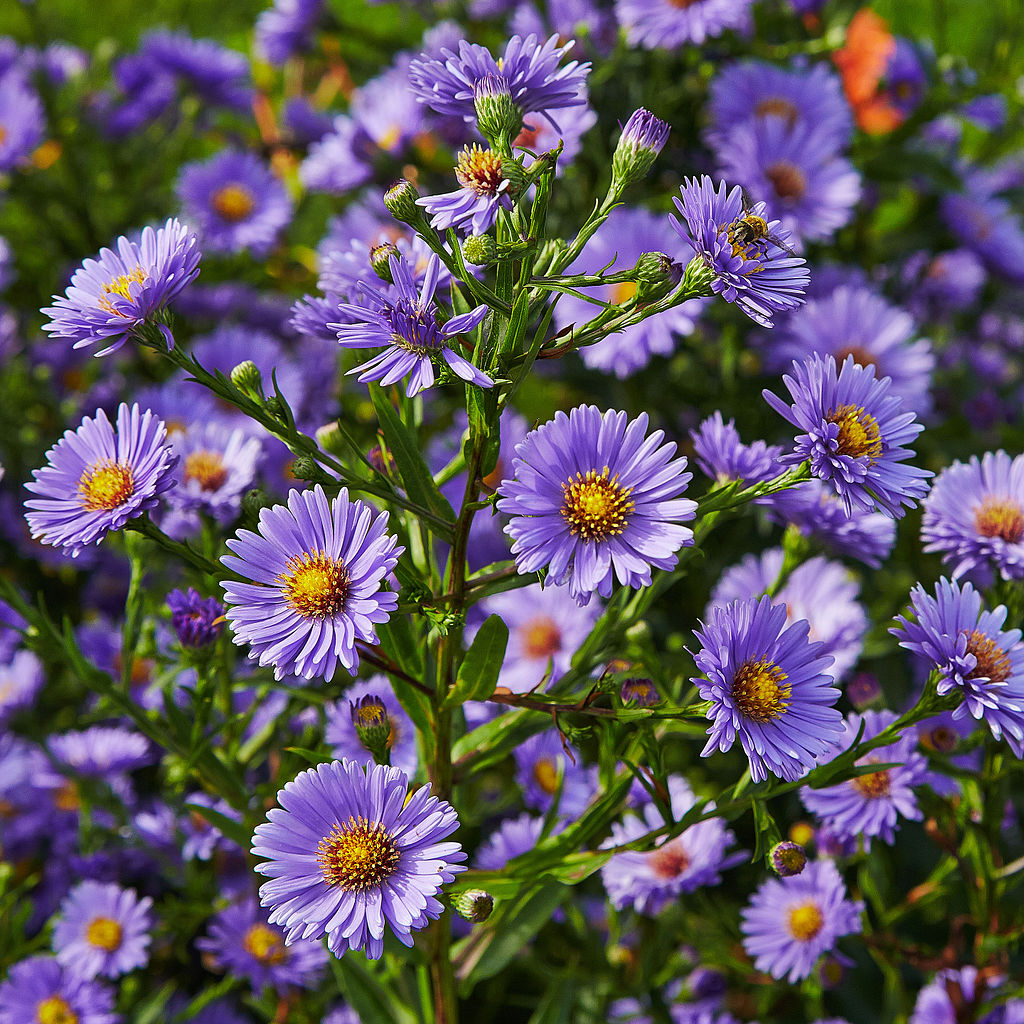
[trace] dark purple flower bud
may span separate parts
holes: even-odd
[[[630,184],[641,180],[645,177],[667,141],[670,130],[669,124],[656,117],[644,108],[640,108],[631,115],[623,130],[613,155],[612,166],[613,186],[620,191]]]
[[[621,688],[621,698],[624,703],[633,703],[643,707],[650,707],[659,703],[661,698],[650,679],[642,678],[631,678],[624,681]]]
[[[186,593],[177,588],[168,594],[167,601],[172,613],[172,625],[180,641],[186,648],[201,648],[211,643],[220,635],[225,608],[216,598],[202,598],[196,590],[190,587]]]
[[[772,868],[780,877],[790,877],[800,874],[805,868],[807,861],[807,856],[802,846],[790,841],[784,841],[776,844],[772,849],[769,856]]]
[[[499,140],[504,139],[506,148],[522,129],[523,123],[523,112],[513,99],[508,80],[499,75],[487,74],[477,81],[473,88],[473,97],[478,129],[492,144],[501,146]]]
[[[378,696],[366,695],[358,700],[350,703],[351,720],[359,739],[378,763],[385,764],[389,763],[389,752],[391,736],[391,725],[385,704]]]
[[[878,679],[873,675],[866,673],[859,673],[847,686],[847,696],[854,706],[859,710],[877,700],[881,695],[881,689]]]

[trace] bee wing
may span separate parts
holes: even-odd
[[[755,205],[754,201],[749,191],[746,186],[740,185],[743,208],[744,214],[749,214],[753,209]]]
[[[795,258],[801,258],[800,256],[788,243],[784,242],[774,234],[769,234],[764,237],[769,241]]]

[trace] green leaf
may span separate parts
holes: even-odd
[[[529,316],[529,296],[528,289],[523,288],[517,295],[504,337],[498,349],[493,365],[497,365],[497,361],[500,357],[515,353],[518,349],[525,334]]]
[[[196,803],[186,803],[185,807],[188,811],[197,813],[220,831],[244,850],[248,849],[252,839],[251,835],[242,823],[210,807]]]
[[[509,636],[508,627],[498,615],[491,615],[485,620],[458,670],[455,686],[444,701],[444,707],[457,706],[468,700],[482,700],[493,694],[502,665]]]
[[[402,422],[386,394],[379,386],[370,385],[370,394],[384,437],[410,499],[451,525],[455,522],[455,513],[435,484],[421,453],[419,440],[415,432]]]
[[[394,1024],[419,1024],[409,1009],[396,999],[397,986],[383,983],[366,962],[350,955],[340,958],[332,956],[330,962],[340,992],[363,1021],[388,1021]]]

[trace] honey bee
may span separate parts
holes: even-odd
[[[741,186],[743,215],[729,227],[728,234],[729,241],[735,246],[742,248],[764,240],[771,243],[794,257],[799,256],[788,244],[769,231],[768,222],[765,218],[754,212],[754,203],[747,189]],[[770,258],[765,251],[765,259]]]

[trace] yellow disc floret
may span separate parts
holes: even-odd
[[[123,935],[122,928],[118,921],[108,917],[100,916],[93,919],[86,928],[86,938],[90,945],[108,952],[113,952],[121,947]]]
[[[590,469],[585,476],[579,473],[562,485],[564,497],[561,514],[568,526],[572,535],[581,537],[585,541],[600,541],[623,532],[635,507],[634,503],[629,497],[632,489],[620,487],[617,476],[609,478],[609,469],[606,465],[599,474]]]
[[[79,498],[84,508],[90,511],[105,510],[112,510],[122,505],[133,495],[135,488],[133,472],[131,466],[104,459],[90,465],[79,479],[78,490]]]
[[[362,892],[379,885],[395,871],[402,856],[394,840],[381,823],[371,823],[361,816],[357,818],[350,817],[345,825],[335,823],[330,834],[319,841],[317,859],[325,881],[330,885],[337,885],[348,891]]]
[[[287,571],[278,577],[284,595],[290,606],[302,616],[308,618],[331,618],[343,608],[349,590],[350,578],[344,563],[319,551],[315,551],[290,558],[287,564]]]
[[[837,454],[855,458],[866,457],[870,463],[874,463],[882,454],[882,441],[876,420],[862,406],[844,405],[828,413],[826,418],[827,422],[836,424],[839,429],[837,440],[838,445]]]
[[[243,948],[259,962],[268,966],[282,963],[288,958],[288,952],[285,946],[282,934],[268,925],[261,923],[256,923],[249,927],[243,938]]]
[[[184,479],[186,483],[195,479],[201,489],[208,492],[214,492],[224,485],[229,475],[220,453],[208,450],[200,450],[191,453],[186,457],[184,471]]]
[[[731,690],[732,700],[744,716],[758,722],[765,723],[780,717],[788,707],[791,688],[785,681],[788,675],[776,665],[765,658],[749,660],[740,666],[734,677]]]
[[[810,902],[792,906],[788,912],[788,927],[792,936],[799,941],[807,942],[816,937],[822,929],[824,922],[823,914],[817,904]]]
[[[1018,543],[1024,536],[1024,510],[1018,502],[1008,497],[987,497],[975,511],[975,528],[981,536],[990,538],[999,537],[1009,543]]]
[[[78,1024],[79,1018],[65,999],[59,996],[55,995],[42,1000],[36,1005],[35,1018],[34,1024]]]
[[[255,207],[255,198],[250,190],[239,183],[229,183],[214,192],[210,201],[213,208],[222,219],[234,223],[244,220],[252,213]]]

